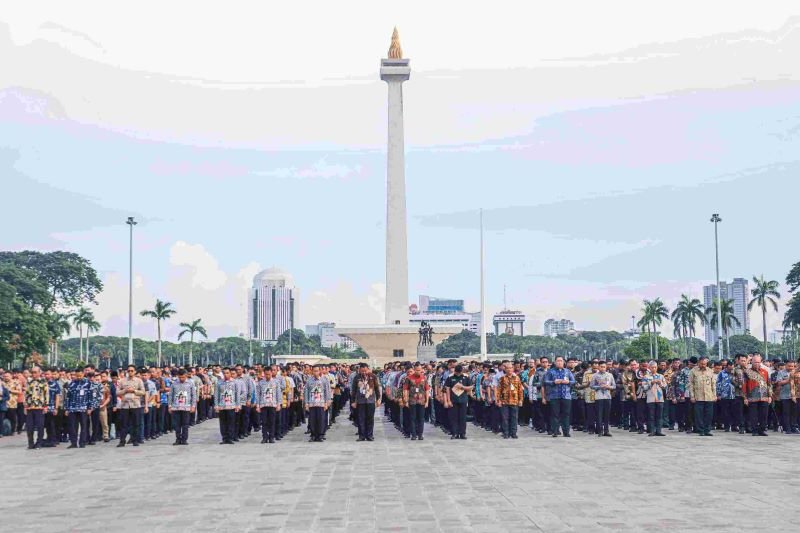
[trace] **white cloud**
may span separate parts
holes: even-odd
[[[215,290],[224,286],[228,280],[228,276],[220,269],[217,260],[201,245],[191,245],[179,240],[170,249],[170,262],[171,266],[187,268],[185,274],[190,277],[192,287],[208,290]]]
[[[329,164],[324,158],[311,165],[303,167],[285,167],[269,170],[252,172],[260,176],[282,178],[312,178],[329,179],[333,178],[342,179],[362,175],[365,168],[361,165],[350,166],[342,164]]]

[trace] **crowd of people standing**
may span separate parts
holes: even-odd
[[[477,428],[516,440],[520,426],[553,437],[570,437],[575,431],[611,438],[612,428],[655,437],[665,436],[664,430],[711,436],[713,430],[767,437],[768,431],[799,434],[797,401],[800,396],[800,375],[794,361],[764,361],[759,353],[712,362],[706,357],[643,362],[564,359],[544,357],[527,361],[422,363],[394,362],[377,371],[366,364],[294,364],[282,365],[139,368],[132,365],[119,371],[95,369],[91,364],[74,370],[33,368],[27,371],[5,371],[0,382],[0,432],[27,433],[29,449],[56,447],[83,448],[116,440],[118,447],[137,446],[175,432],[174,446],[188,446],[189,427],[217,417],[222,445],[230,445],[260,432],[262,444],[274,444],[305,423],[310,442],[321,442],[341,411],[349,405],[349,420],[358,428],[357,441],[374,441],[375,410],[383,405],[386,419],[411,441],[423,441],[426,421],[458,440],[466,439],[469,419]]]

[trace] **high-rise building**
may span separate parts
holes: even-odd
[[[748,280],[743,278],[735,278],[732,282],[728,283],[724,281],[720,282],[720,293],[723,300],[733,300],[734,316],[739,320],[739,326],[734,322],[733,326],[728,333],[730,336],[737,335],[743,335],[750,329],[749,314],[747,307],[750,293]],[[717,297],[717,286],[712,284],[703,287],[704,297],[704,303],[706,310],[715,307],[714,301]],[[718,327],[711,328],[709,323],[705,329],[705,339],[709,348],[716,344],[718,338],[717,333]]]
[[[544,326],[544,336],[556,337],[559,335],[565,335],[575,330],[575,325],[573,321],[566,319],[559,320],[551,318],[545,321]]]
[[[259,341],[274,342],[293,325],[297,327],[296,323],[293,318],[297,316],[297,306],[298,292],[291,275],[277,268],[271,268],[261,272],[254,277],[253,286],[249,291],[248,304],[248,326],[251,331],[252,338]]]
[[[336,324],[331,322],[322,322],[317,324],[305,326],[305,332],[307,336],[311,336],[315,335],[320,337],[320,343],[323,348],[332,348],[336,346],[345,351],[352,351],[356,349],[357,345],[350,339],[337,334],[335,331]]]

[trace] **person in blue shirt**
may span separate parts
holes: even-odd
[[[82,369],[76,369],[72,374],[72,381],[68,384],[65,405],[65,409],[67,416],[70,445],[67,449],[84,448],[89,440],[89,436],[88,419],[91,414],[90,404],[91,390],[91,385],[88,379],[85,378]]]
[[[546,388],[547,396],[547,401],[550,406],[552,435],[554,438],[558,436],[558,428],[561,427],[564,437],[570,437],[570,422],[572,395],[571,389],[575,382],[575,378],[572,372],[565,368],[564,358],[559,356],[555,360],[554,366],[548,370],[544,377],[544,384]]]
[[[45,422],[46,438],[43,447],[54,447],[58,445],[60,439],[56,431],[56,420],[58,416],[58,412],[61,407],[62,391],[61,387],[57,378],[58,374],[48,369],[45,372],[45,378],[48,384],[48,392],[49,396],[48,409],[45,415]]]

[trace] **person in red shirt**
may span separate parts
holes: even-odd
[[[403,385],[404,389],[403,391],[404,401],[410,411],[410,428],[411,440],[424,440],[423,437],[425,413],[429,400],[429,392],[430,388],[423,370],[421,363],[417,362],[409,372]]]
[[[744,400],[744,405],[748,407],[750,426],[753,436],[767,436],[766,431],[770,405],[772,400],[768,370],[762,366],[762,356],[757,353],[752,356],[751,368],[744,370],[744,382],[742,388]]]

